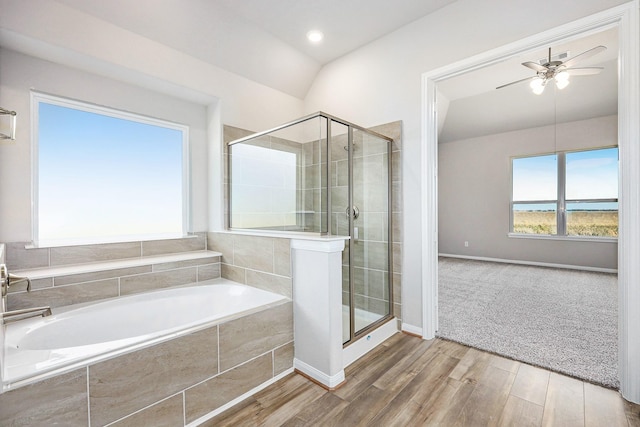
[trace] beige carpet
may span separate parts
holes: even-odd
[[[619,388],[617,365],[617,275],[611,274],[447,258],[439,258],[439,330],[437,335],[444,338],[613,388]]]

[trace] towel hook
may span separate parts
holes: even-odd
[[[17,112],[8,110],[0,107],[0,115],[10,115],[10,130],[9,135],[0,133],[0,140],[15,140],[16,124],[16,120]]]

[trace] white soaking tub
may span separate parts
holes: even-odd
[[[34,318],[11,323],[5,326],[4,365],[2,375],[3,390],[7,390],[136,349],[190,333],[254,312],[288,299],[284,296],[222,279],[216,279],[204,285],[166,289],[55,309],[51,316]]]

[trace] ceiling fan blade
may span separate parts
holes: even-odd
[[[603,67],[584,67],[582,68],[569,68],[564,70],[573,76],[584,75],[593,75],[598,74],[605,68]]]
[[[536,62],[530,61],[528,61],[521,64],[526,67],[527,67],[536,71],[537,72],[545,72],[549,69],[548,68]]]
[[[570,67],[577,61],[581,61],[597,54],[606,50],[606,47],[601,45],[588,50],[569,59],[562,64],[566,67]]]
[[[531,80],[538,78],[538,76],[534,76],[512,82],[496,87],[496,89],[499,89],[516,84]]]

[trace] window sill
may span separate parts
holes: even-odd
[[[170,234],[143,235],[125,236],[100,239],[75,239],[48,241],[35,242],[31,244],[25,245],[25,249],[47,248],[75,246],[83,246],[105,244],[127,243],[149,241],[170,240],[190,238],[194,238],[199,237],[195,234],[168,233]]]
[[[581,242],[611,243],[617,243],[619,238],[611,237],[582,236],[561,236],[553,235],[531,234],[507,233],[509,238],[525,239],[544,240],[572,241]]]

